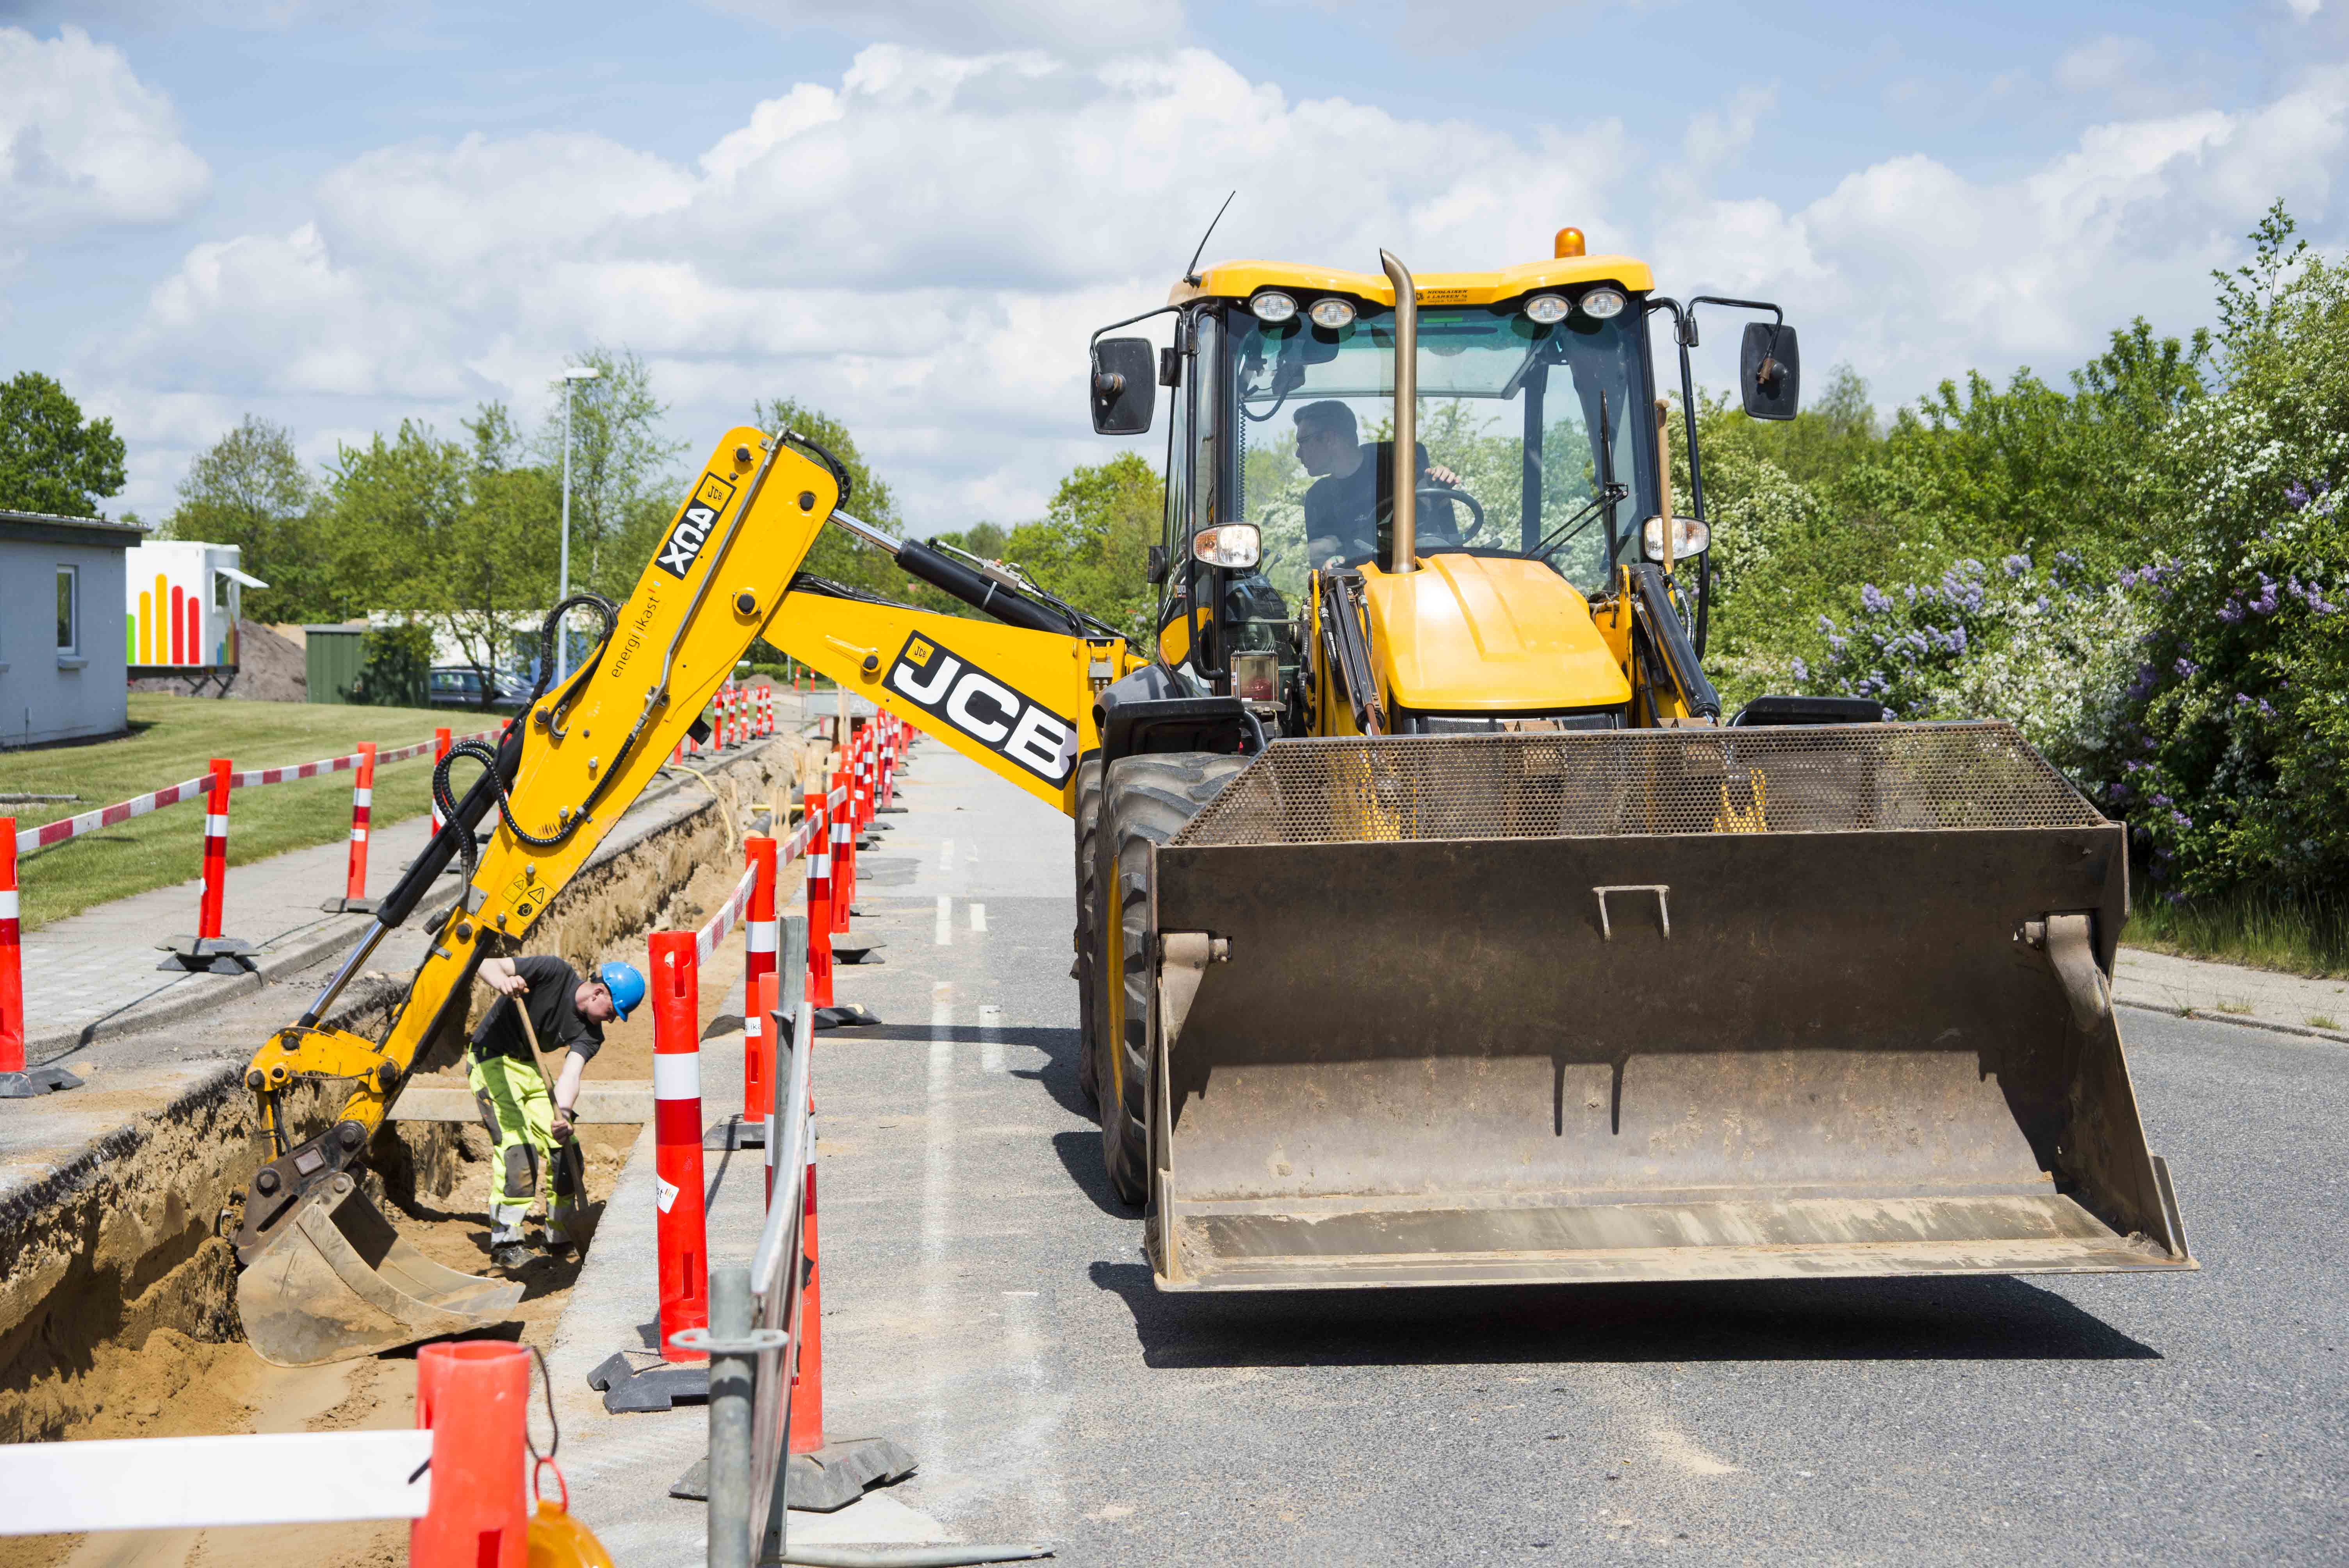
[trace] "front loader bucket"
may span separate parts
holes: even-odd
[[[1226,1289],[2192,1268],[2164,1165],[2147,1151],[2105,981],[2127,909],[2125,839],[2003,724],[1525,734],[1276,743],[1155,856],[1154,925],[1160,935],[1151,1253],[1162,1288]]]
[[[472,1276],[433,1263],[402,1240],[347,1174],[340,1174],[301,1201],[298,1211],[238,1278],[238,1310],[247,1338],[263,1359],[283,1367],[306,1367],[345,1360],[422,1340],[476,1329],[507,1319],[522,1296],[523,1285]]]

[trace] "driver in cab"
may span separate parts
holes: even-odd
[[[1303,507],[1310,564],[1315,568],[1384,560],[1392,508],[1392,442],[1361,443],[1355,414],[1346,404],[1330,398],[1303,406],[1295,412],[1297,458],[1308,474],[1318,477],[1304,497]],[[1437,499],[1423,499],[1417,511],[1419,534],[1431,542],[1455,542],[1452,505]],[[1424,444],[1415,444],[1416,469],[1420,482],[1456,488],[1460,476],[1447,468],[1429,464]]]

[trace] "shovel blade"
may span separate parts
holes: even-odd
[[[246,1337],[264,1360],[283,1367],[308,1367],[351,1359],[430,1338],[473,1331],[509,1319],[523,1293],[522,1284],[473,1276],[436,1264],[400,1238],[388,1222],[347,1176],[339,1176],[303,1201],[299,1212],[239,1277],[238,1309]]]

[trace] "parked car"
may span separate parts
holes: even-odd
[[[429,672],[428,699],[430,706],[469,708],[476,710],[520,708],[529,698],[529,686],[514,684],[512,677],[484,673],[470,665],[445,665],[433,667]]]

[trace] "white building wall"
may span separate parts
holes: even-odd
[[[139,534],[109,527],[82,528],[0,518],[0,748],[121,733],[127,727],[127,682],[124,655],[124,545]],[[77,652],[62,655],[56,645],[56,574],[60,564],[78,567],[79,625]]]

